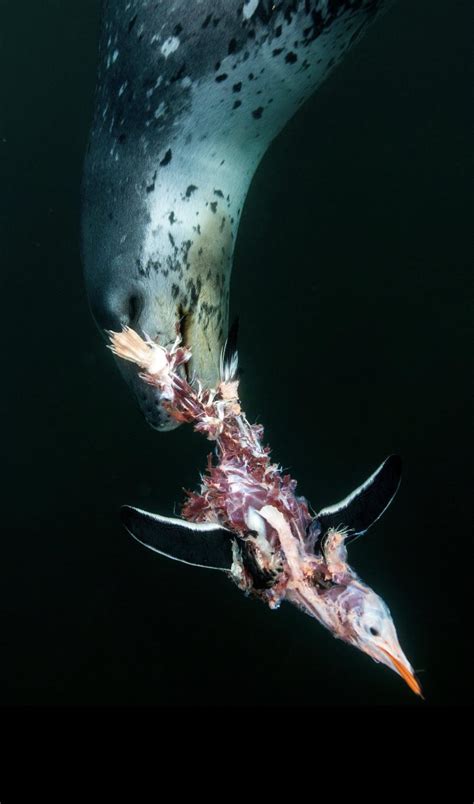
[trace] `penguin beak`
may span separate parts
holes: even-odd
[[[406,665],[399,659],[394,656],[382,647],[379,648],[387,657],[393,668],[403,679],[414,693],[418,695],[424,700],[421,687],[413,672],[408,664]]]

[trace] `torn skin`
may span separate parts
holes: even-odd
[[[194,387],[178,373],[178,368],[190,360],[191,352],[177,340],[170,351],[126,327],[119,333],[109,332],[113,354],[139,365],[142,380],[157,388],[170,415],[180,422],[188,422],[215,444],[215,456],[210,454],[199,492],[188,492],[181,513],[186,523],[212,523],[228,532],[232,547],[232,557],[228,570],[236,585],[246,593],[258,598],[275,610],[286,599],[317,620],[339,638],[355,646],[401,675],[414,692],[421,695],[421,688],[408,661],[401,650],[389,610],[381,598],[362,582],[347,563],[346,540],[364,531],[350,526],[343,516],[362,522],[361,506],[370,511],[370,523],[364,523],[364,530],[382,514],[399,486],[390,475],[400,471],[394,457],[388,459],[367,482],[338,506],[323,509],[319,515],[313,516],[304,497],[296,495],[296,481],[270,460],[270,449],[263,445],[263,427],[249,423],[241,408],[238,392],[237,355],[221,360],[221,379],[216,389],[204,389],[197,381]],[[335,528],[332,523],[340,514],[341,522]]]

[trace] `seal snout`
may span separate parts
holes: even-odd
[[[105,338],[107,331],[119,332],[125,325],[135,329],[142,335],[148,334],[152,339],[163,340],[168,347],[176,337],[177,326],[172,322],[168,325],[169,332],[167,337],[157,331],[156,322],[159,318],[158,310],[151,312],[153,294],[144,286],[135,281],[124,282],[122,274],[119,281],[108,283],[104,280],[100,286],[93,284],[88,286],[90,307],[97,326]],[[179,424],[169,416],[162,403],[161,396],[156,388],[145,385],[139,377],[137,368],[120,361],[118,368],[134,394],[140,409],[148,424],[153,428],[162,432],[175,429]],[[171,314],[171,319],[178,321],[178,309]]]
[[[173,430],[179,426],[179,423],[169,415],[162,405],[161,397],[157,389],[151,386],[145,387],[142,380],[137,376],[132,379],[131,384],[137,399],[140,409],[144,416],[148,425],[161,432]]]

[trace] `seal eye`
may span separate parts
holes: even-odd
[[[369,632],[374,636],[378,636],[380,635],[378,630],[373,627],[370,627]]]

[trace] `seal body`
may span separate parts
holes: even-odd
[[[233,252],[241,211],[253,174],[270,142],[322,81],[381,9],[381,0],[298,0],[275,2],[261,0],[106,0],[104,4],[94,119],[85,164],[83,187],[82,242],[86,282],[93,315],[102,331],[130,324],[167,348],[180,332],[193,357],[189,371],[209,386],[218,381],[219,353],[227,332],[229,285]],[[121,366],[151,426],[164,430],[176,426],[163,409],[157,389],[143,388],[133,368]]]

